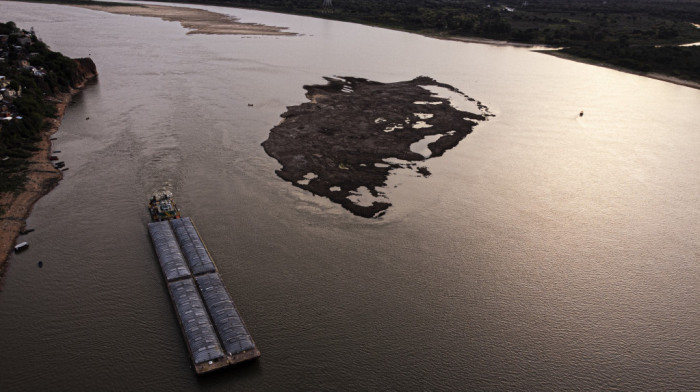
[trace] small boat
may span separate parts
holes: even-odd
[[[153,222],[180,218],[180,212],[174,201],[171,193],[167,191],[155,193],[149,202],[148,208]]]
[[[51,156],[50,155],[49,160],[54,161],[58,160],[59,158],[56,156]]]
[[[20,231],[20,235],[25,235],[35,231],[35,229],[25,229],[27,230],[22,230]]]
[[[19,244],[17,244],[14,248],[14,252],[17,253],[18,253],[27,249],[29,246],[28,242],[23,242]]]
[[[70,169],[68,168],[62,168],[61,171],[67,171]]]
[[[249,107],[253,107],[255,105],[250,103],[248,105]]]
[[[581,118],[584,114],[583,110],[582,112],[581,110],[579,115]]]
[[[41,268],[43,267],[43,262],[41,261],[38,262],[38,267]]]
[[[53,153],[61,153],[61,151],[59,150],[54,150]]]

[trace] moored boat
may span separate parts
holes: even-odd
[[[23,242],[19,244],[17,244],[14,248],[14,252],[17,253],[18,253],[27,249],[29,246],[28,242]]]

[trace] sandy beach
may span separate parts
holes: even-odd
[[[74,6],[98,11],[135,16],[158,17],[166,21],[180,22],[183,27],[191,31],[186,34],[210,34],[233,35],[297,35],[296,33],[284,31],[285,27],[268,26],[254,23],[242,23],[235,17],[200,9],[181,7],[150,5],[116,6],[86,5],[74,5]]]
[[[507,41],[490,39],[487,38],[471,37],[445,36],[439,35],[425,35],[433,38],[469,43],[473,43],[486,44],[496,46],[506,46],[527,48],[542,47],[543,45],[530,44],[524,43],[519,43]]]

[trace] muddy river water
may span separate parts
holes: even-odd
[[[54,146],[70,169],[58,187],[38,202],[28,222],[30,250],[11,257],[0,300],[0,390],[223,390],[691,390],[700,388],[700,154],[700,90],[556,58],[520,48],[453,42],[359,25],[246,10],[204,7],[240,17],[241,21],[288,27],[300,36],[187,35],[179,23],[56,5],[0,2],[1,18],[35,30],[51,48],[72,57],[92,57],[100,73],[99,82],[87,88],[68,109]],[[399,170],[389,177],[386,192],[393,205],[379,220],[356,217],[335,204],[290,185],[274,174],[281,166],[260,147],[287,107],[305,102],[303,86],[333,75],[353,76],[391,83],[426,75],[453,86],[484,103],[495,116],[482,123],[456,147],[425,163],[432,176]],[[147,233],[145,203],[154,189],[172,189],[184,214],[194,219],[263,357],[256,363],[198,379],[192,370]]]

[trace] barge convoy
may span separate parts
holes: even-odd
[[[182,218],[178,209],[169,193],[159,193],[151,199],[148,207],[152,222],[147,225],[173,305],[177,317],[196,373],[201,374],[242,362],[258,358],[260,354],[222,281],[217,269],[194,224],[189,217]]]

